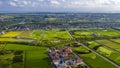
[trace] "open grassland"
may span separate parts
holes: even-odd
[[[7,33],[1,36],[2,37],[15,37],[17,36],[22,32],[18,31],[10,31],[12,32],[7,32]]]
[[[105,36],[114,37],[120,36],[119,32],[115,31],[111,29],[90,29],[90,30],[99,35],[103,37]]]
[[[72,49],[77,52],[80,56],[81,57],[82,57],[87,64],[92,68],[116,68],[116,67],[107,61],[100,57],[94,53],[90,52],[85,48],[81,46],[80,47],[76,47]]]

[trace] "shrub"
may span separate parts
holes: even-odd
[[[17,56],[19,55],[13,57],[13,63],[19,62],[23,62],[23,56],[21,55]]]
[[[16,51],[15,50],[14,55],[20,55],[24,52],[22,51]]]

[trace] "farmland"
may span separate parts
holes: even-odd
[[[76,30],[70,30],[70,32],[74,38],[78,39],[82,39],[93,38],[92,33],[85,29],[80,29],[82,30],[78,29],[74,29]]]
[[[112,42],[108,40],[97,40],[102,43],[103,43],[108,46],[117,50],[120,51],[120,48],[119,43]]]
[[[20,50],[25,51],[25,62],[24,60],[25,66],[26,68],[30,68],[37,67],[35,68],[39,67],[46,68],[49,66],[49,63],[50,65],[48,57],[46,53],[47,48],[43,47],[39,47],[26,45],[16,44],[7,44],[5,48],[5,50]],[[44,64],[45,63],[47,64]]]
[[[104,29],[100,28],[102,29],[90,29],[91,31],[97,34],[102,37],[106,36],[111,37],[113,37],[120,36],[119,32],[116,31],[112,29]]]
[[[120,51],[120,46],[119,48],[120,43],[120,39],[119,37],[120,35],[118,31],[115,31],[111,29],[87,29],[81,28],[83,29],[73,28],[75,29],[70,28],[67,33],[67,29],[43,29],[45,30],[39,29],[34,30],[18,31],[12,31],[6,32],[6,33],[1,35],[0,40],[0,51],[4,50],[7,51],[13,51],[10,54],[0,55],[1,58],[2,56],[2,62],[4,62],[9,63],[11,68],[16,68],[14,67],[18,66],[21,68],[48,68],[50,65],[50,61],[46,52],[49,46],[50,47],[62,47],[68,44],[70,44],[72,48],[72,50],[76,52],[91,68],[115,68],[117,67],[109,62],[111,61],[108,61],[102,57],[95,53],[96,52],[105,57],[110,60],[116,64],[120,65],[120,53],[116,51]],[[14,55],[14,51],[18,51],[23,51],[22,56],[23,54],[23,61],[24,62],[12,64],[12,58]],[[80,44],[75,44],[77,43],[82,43],[84,44],[95,52],[93,52],[82,45]],[[7,60],[4,60],[9,58],[11,61],[11,62],[5,61]],[[5,64],[0,64],[0,68],[1,67]],[[74,38],[73,40],[71,37],[71,36]],[[98,39],[93,39],[96,38]],[[99,37],[96,37],[97,36]],[[114,37],[116,38],[113,38]],[[32,44],[33,43],[35,44]],[[104,46],[105,45],[107,46]],[[9,57],[6,57],[7,56]]]
[[[12,31],[10,32],[5,33],[7,34],[2,35],[2,37],[15,37],[19,35],[21,33],[18,31]]]

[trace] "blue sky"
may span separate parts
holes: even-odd
[[[0,10],[1,14],[3,12],[22,12],[20,13],[25,12],[83,12],[98,13],[119,13],[120,11],[120,0],[0,0]]]

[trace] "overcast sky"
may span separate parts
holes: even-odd
[[[82,12],[87,13],[85,12],[89,13],[87,12],[92,13],[120,13],[120,0],[0,0],[0,10],[1,14],[3,12]]]

